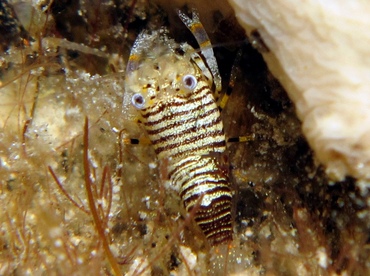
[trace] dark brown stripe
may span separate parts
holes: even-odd
[[[161,104],[153,106],[150,106],[146,108],[141,109],[140,111],[142,116],[145,118],[150,117],[145,115],[148,114],[152,112],[150,111],[156,108],[158,109],[154,111],[157,113],[155,114],[161,113],[166,106],[162,102]],[[155,115],[154,113],[153,115]]]
[[[226,180],[222,181],[216,180],[218,181],[206,180],[204,182],[191,185],[184,191],[180,193],[180,197],[183,198],[187,195],[192,195],[185,200],[184,198],[184,203],[187,204],[196,198],[199,197],[204,194],[211,195],[221,192],[231,193],[230,192],[230,190],[228,186],[228,182]],[[206,190],[200,193],[196,193],[192,190],[195,190],[196,187],[206,184],[211,184],[216,185],[218,184],[219,186]],[[213,198],[216,200],[217,198],[218,197]],[[230,197],[231,199],[231,194]]]
[[[151,130],[147,130],[147,133],[150,135],[154,135],[172,128],[178,126],[178,125],[182,125],[184,124],[184,120],[180,120],[176,122],[157,129]],[[214,109],[211,109],[197,117],[194,117],[186,121],[186,123],[191,123],[200,119],[203,119],[217,112],[219,110],[216,108],[212,108]],[[214,121],[217,123],[221,122],[221,116],[218,116],[216,120]],[[161,119],[156,122],[163,122],[163,120]],[[204,124],[202,127],[205,126]],[[204,104],[203,108],[205,106]]]
[[[203,232],[208,238],[212,236],[213,235],[220,233],[219,231],[222,229],[226,230],[231,230],[231,216],[230,214],[227,218],[230,223],[229,223],[225,225],[216,225],[219,223],[216,221],[212,222],[206,225],[199,225],[203,231]]]
[[[221,191],[226,192],[230,195],[224,195],[217,197],[216,197],[213,199],[211,204],[212,206],[217,203],[226,202],[230,202],[232,198],[230,189],[227,187],[223,186],[224,189],[219,189],[219,190],[217,188],[213,190],[217,190],[218,190],[219,193]],[[197,201],[200,196],[202,196],[202,194],[195,194],[185,200],[183,200],[184,205],[187,206],[192,202]],[[211,193],[211,191],[207,191],[207,194]],[[212,193],[216,193],[218,191],[214,192]],[[190,207],[189,212],[191,209]]]
[[[231,200],[227,200],[222,204],[212,204],[206,207],[202,206],[195,214],[195,220],[207,238],[209,242],[213,245],[221,243],[228,240],[232,240],[232,228],[231,205]],[[204,222],[209,221],[211,222]]]
[[[220,220],[215,220],[209,223],[205,224],[198,224],[206,235],[208,236],[212,233],[216,233],[223,229],[230,229],[231,231],[232,225],[232,221],[231,223],[232,218],[230,212],[222,221]]]
[[[224,148],[226,144],[225,140],[222,140],[222,141],[210,143],[194,149],[190,150],[192,154],[197,154],[198,151],[201,151],[205,149],[210,149],[210,152],[214,152],[218,151],[214,149],[220,148]],[[171,156],[174,158],[177,158],[186,154],[189,154],[189,151],[179,151],[179,152]]]
[[[190,127],[183,131],[165,136],[163,136],[158,139],[151,139],[152,144],[155,145],[168,141],[175,140],[183,140],[182,136],[192,133],[194,133],[198,139],[199,135],[197,130],[200,128],[210,128],[219,123],[220,123],[221,119],[222,118],[219,118],[215,120],[206,124],[197,126]],[[208,135],[212,133],[210,130],[210,132],[202,133],[203,137],[211,137],[214,135]],[[184,125],[188,123],[188,121],[183,121]],[[178,143],[183,145],[183,142]],[[220,133],[223,134],[222,130]],[[214,130],[213,133],[215,133]]]
[[[172,113],[168,115],[166,115],[155,121],[150,121],[144,122],[144,125],[147,126],[154,126],[154,125],[162,123],[164,121],[175,118],[176,117],[181,117],[185,115],[193,113],[193,112],[201,110],[210,105],[214,104],[215,103],[211,101],[211,102],[201,105],[203,104],[198,105],[196,108],[190,109],[185,110],[180,112],[174,113]],[[162,109],[162,108],[161,112],[163,111],[164,105]]]
[[[225,205],[231,204],[232,197],[231,193],[228,195],[223,195],[218,197],[213,200],[210,206],[212,207],[206,207],[209,208],[220,208]],[[197,200],[201,195],[198,194],[189,199],[188,201]],[[191,211],[194,206],[191,206],[186,210]],[[200,214],[202,213],[202,208],[200,208],[197,213]],[[184,204],[186,207],[185,203]],[[201,205],[200,207],[202,207]]]
[[[212,206],[206,209],[202,209],[203,212],[197,212],[195,216],[195,220],[197,224],[203,228],[215,228],[223,226],[221,225],[226,225],[230,223],[231,221],[231,201],[228,201],[229,204],[225,204],[226,208],[221,209],[223,210],[218,210],[218,212],[213,212]]]
[[[170,180],[172,176],[172,175],[182,170],[187,166],[192,163],[196,163],[198,161],[191,159],[187,160],[188,161],[181,163],[183,164],[178,164],[178,166],[174,167],[174,169],[173,170],[169,172],[168,177]]]
[[[199,151],[204,151],[205,149],[209,149],[211,153],[212,152],[217,152],[217,149],[222,148],[224,148],[226,144],[225,140],[222,141],[216,142],[215,142],[201,146],[191,150],[190,149],[191,153],[189,154],[189,151],[180,151],[171,156],[173,158],[184,157],[182,156],[191,155],[197,155]],[[156,153],[158,154],[157,151]]]
[[[222,228],[222,231],[215,231],[212,233],[206,234],[207,239],[214,245],[214,244],[218,244],[223,242],[227,240],[231,240],[232,238],[232,227],[230,223],[230,227],[224,228]],[[219,230],[221,229],[216,229]]]
[[[196,180],[194,179],[199,176],[210,176],[202,182],[198,183],[194,183],[180,193],[180,197],[182,197],[194,187],[199,186],[206,184],[217,184],[221,185],[223,184],[227,186],[228,182],[225,176],[221,174],[220,175],[220,171],[204,171],[206,172],[202,172],[194,174],[191,179],[187,178],[189,179],[183,183],[182,186],[186,186],[186,185],[191,182]],[[213,177],[215,176],[220,176],[218,177]]]
[[[193,161],[194,165],[191,169],[187,169],[186,172],[188,175],[198,170],[205,170],[205,167],[209,165],[210,164],[212,159],[208,158],[206,163],[204,164],[199,164],[197,159],[197,161]],[[205,172],[210,172],[215,169],[204,171]],[[178,169],[181,170],[181,168]],[[171,174],[168,175],[171,176]],[[171,177],[168,178],[171,179]]]
[[[211,211],[213,212],[208,212],[211,210],[205,210],[209,213],[200,213],[198,212],[195,218],[195,221],[200,225],[206,225],[210,223],[209,221],[211,220],[211,222],[216,222],[221,225],[229,222],[229,220],[228,216],[230,216],[231,212],[231,201],[228,201],[220,207],[215,208],[217,209],[216,211],[212,210]],[[212,207],[208,209],[212,209],[213,205]]]
[[[157,155],[161,152],[164,151],[170,150],[182,146],[194,143],[196,141],[202,140],[209,137],[214,137],[223,135],[223,131],[221,130],[217,130],[215,131],[211,131],[207,133],[200,139],[199,136],[194,136],[189,139],[186,139],[186,141],[182,141],[177,143],[165,145],[166,146],[156,148],[155,151]],[[224,140],[220,142],[217,142],[205,145],[204,147],[213,146],[211,145],[217,144],[215,145],[222,143],[224,146],[225,144],[225,140]],[[151,142],[155,145],[158,140],[157,141],[153,141]],[[197,148],[193,149],[190,149],[190,151],[195,151]],[[183,154],[183,152],[180,152],[180,154]]]
[[[181,106],[185,104],[184,102],[182,102],[168,101],[168,102],[160,104],[157,110],[153,109],[159,105],[157,105],[156,105],[150,108],[150,107],[141,110],[141,113],[144,118],[147,118],[151,116],[154,116],[162,112],[164,108],[168,106],[172,107],[177,106]],[[202,96],[196,97],[188,100],[187,99],[186,104],[191,104],[195,102],[199,101],[209,94],[213,95],[211,91],[207,85],[206,85],[195,91],[194,92],[195,94],[199,94],[205,90],[206,88],[210,91],[206,93],[201,95]],[[213,102],[215,101],[210,101]]]

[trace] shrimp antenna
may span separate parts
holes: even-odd
[[[178,15],[187,28],[191,31],[200,47],[202,55],[203,55],[212,73],[217,95],[221,91],[222,87],[221,82],[221,78],[218,67],[216,58],[215,58],[212,46],[209,38],[202,24],[199,19],[199,13],[194,9],[192,9],[192,18],[190,18],[181,11],[177,10]]]

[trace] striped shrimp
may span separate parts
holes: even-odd
[[[224,152],[226,145],[222,122],[216,100],[221,89],[221,81],[216,60],[207,35],[199,20],[197,12],[193,10],[192,19],[179,11],[179,16],[196,38],[201,48],[201,55],[196,52],[188,43],[177,44],[174,40],[169,38],[167,29],[163,28],[150,32],[145,30],[140,33],[133,46],[127,67],[124,102],[124,106],[132,105],[138,111],[141,121],[160,161],[167,160],[170,183],[177,189],[187,212],[195,211],[194,219],[212,246],[232,240],[232,227],[231,206],[232,194],[228,177],[222,168],[218,156]]]

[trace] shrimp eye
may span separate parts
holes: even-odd
[[[182,79],[184,87],[187,89],[192,90],[194,90],[197,85],[197,80],[195,76],[191,75],[184,75]]]
[[[134,106],[139,109],[140,109],[144,108],[145,104],[145,100],[142,94],[138,93],[137,93],[133,95],[131,101]]]

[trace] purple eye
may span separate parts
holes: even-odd
[[[142,94],[138,93],[137,93],[133,95],[131,101],[134,106],[139,109],[140,109],[144,108],[145,104],[145,100]]]
[[[197,84],[197,80],[195,76],[191,75],[184,75],[182,79],[184,87],[189,90],[194,90],[196,88]]]

